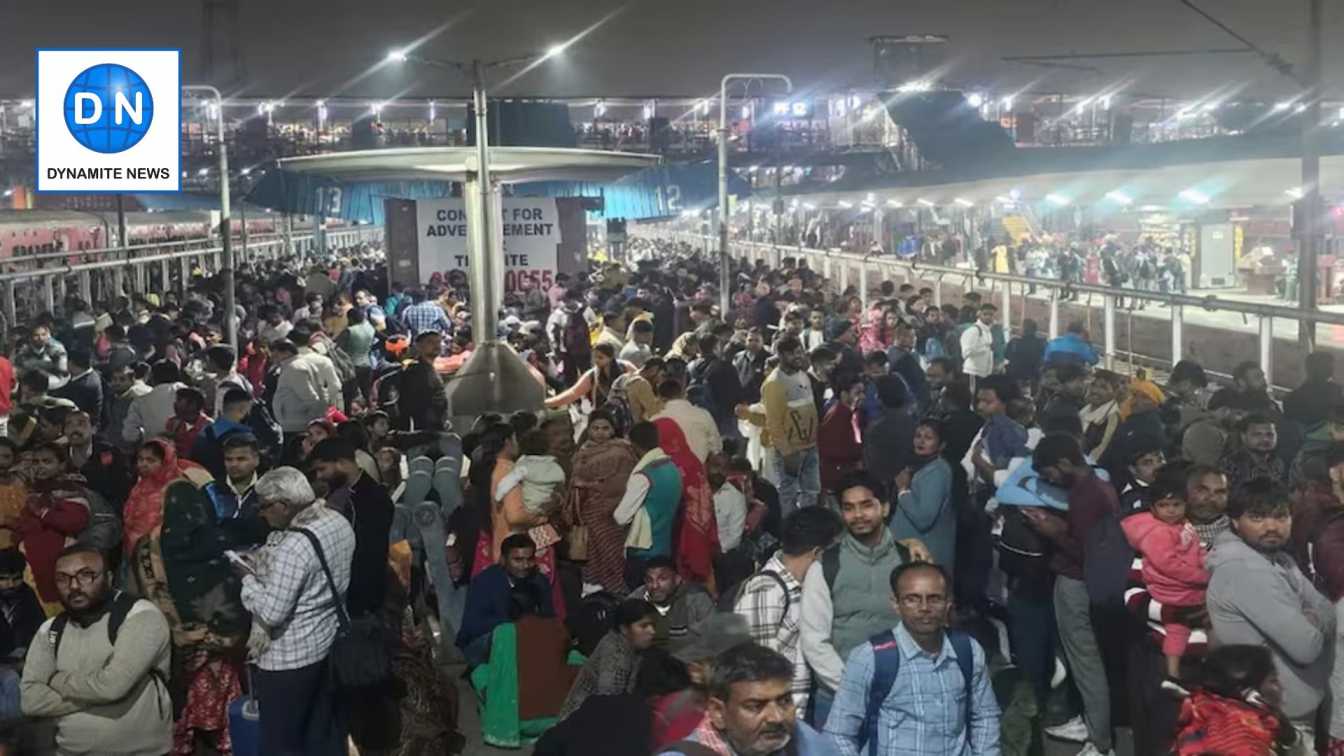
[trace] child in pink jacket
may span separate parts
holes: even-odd
[[[1148,509],[1123,518],[1121,525],[1129,542],[1142,558],[1142,575],[1151,596],[1165,605],[1176,607],[1203,606],[1210,575],[1205,566],[1205,554],[1196,531],[1186,518],[1184,500],[1175,496],[1160,496]],[[1164,624],[1165,634],[1162,651],[1166,659],[1168,676],[1173,679],[1179,677],[1179,661],[1189,641],[1190,627],[1174,622]]]

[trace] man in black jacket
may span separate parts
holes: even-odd
[[[721,435],[726,438],[735,438],[739,436],[735,414],[735,407],[744,400],[744,393],[737,370],[722,355],[722,345],[718,337],[711,334],[699,338],[701,357],[690,366],[688,396],[700,396],[704,399],[691,398],[693,402],[709,411],[715,420]]]
[[[403,369],[399,382],[399,413],[398,422],[400,430],[411,430],[410,423],[414,423],[414,430],[437,431],[443,429],[447,411],[447,400],[443,383],[436,371],[434,362],[441,353],[442,336],[436,331],[423,331],[416,336],[414,344],[418,360]]]
[[[345,439],[330,438],[317,443],[310,456],[314,464],[316,477],[328,485],[327,506],[345,516],[353,527],[356,539],[345,605],[351,618],[378,616],[383,609],[387,585],[387,560],[394,507],[383,486],[363,474],[356,462],[355,447]],[[395,722],[396,701],[391,694],[390,679],[387,684],[360,690],[360,705],[352,708],[350,727],[352,737],[362,753],[376,752],[395,747],[399,731],[389,722]]]
[[[94,430],[90,416],[83,411],[73,411],[66,415],[63,428],[64,436],[68,444],[69,467],[84,477],[90,490],[97,493],[117,512],[121,512],[130,491],[134,483],[133,468],[119,448],[94,438]]]
[[[69,351],[67,360],[71,377],[65,385],[52,391],[53,396],[70,400],[82,411],[93,417],[101,417],[103,400],[103,384],[101,376],[93,369],[91,353],[84,348],[74,348]]]
[[[381,611],[385,595],[388,536],[392,523],[394,508],[383,486],[365,475],[356,462],[355,447],[343,438],[330,438],[319,442],[310,454],[316,477],[328,485],[327,506],[345,515],[355,530],[356,542],[346,603],[352,617]]]

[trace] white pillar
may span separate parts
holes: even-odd
[[[1269,316],[1260,316],[1259,321],[1259,361],[1267,383],[1272,386],[1273,382],[1273,318]]]
[[[1108,370],[1114,370],[1115,354],[1115,297],[1107,293],[1104,297],[1104,367]]]
[[[1171,359],[1173,366],[1183,358],[1183,305],[1172,304],[1170,308],[1171,348]]]
[[[1049,317],[1048,330],[1049,338],[1053,339],[1058,337],[1060,332],[1059,323],[1059,290],[1052,287],[1049,291]]]
[[[1011,285],[1009,281],[1000,282],[1002,285],[1001,303],[1002,317],[1006,335],[1011,336],[1012,320],[1012,308]]]

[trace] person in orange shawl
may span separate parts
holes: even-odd
[[[1299,733],[1278,709],[1282,691],[1269,650],[1261,646],[1232,644],[1214,649],[1203,659],[1200,674],[1201,684],[1183,702],[1177,725],[1175,756],[1266,756],[1270,754],[1307,756],[1309,749],[1305,748]]]
[[[140,446],[136,455],[136,468],[139,477],[128,497],[123,509],[123,550],[128,557],[141,538],[151,533],[162,524],[165,491],[171,482],[184,479],[199,487],[203,487],[214,479],[200,464],[178,458],[172,444],[162,439],[150,439]]]

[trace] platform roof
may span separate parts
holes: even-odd
[[[464,181],[476,158],[476,147],[416,147],[356,151],[287,158],[277,161],[281,169],[298,173],[314,174],[341,181],[380,181],[413,179],[451,181]],[[505,184],[547,180],[594,181],[614,181],[629,173],[655,165],[659,159],[658,155],[578,149],[539,147],[490,147],[490,170],[495,180]]]

